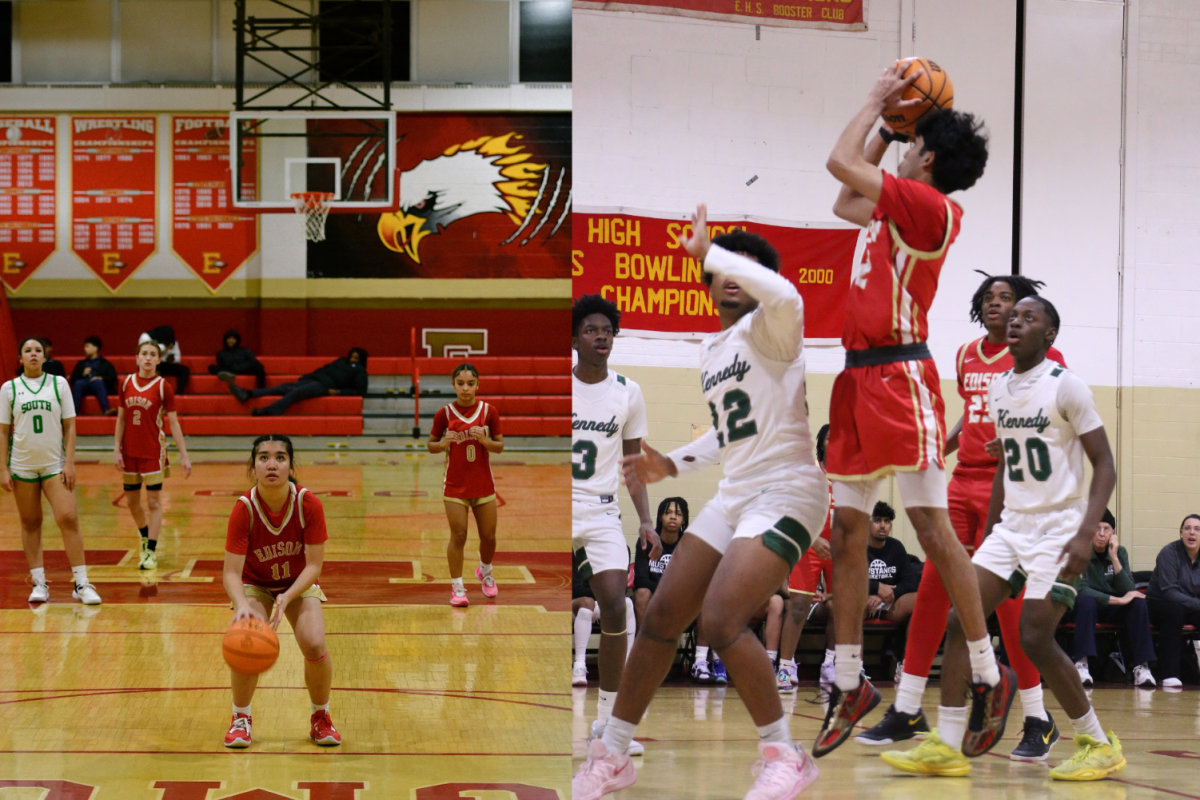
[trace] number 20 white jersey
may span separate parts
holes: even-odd
[[[12,425],[9,462],[9,468],[13,470],[38,470],[62,465],[65,459],[62,420],[74,418],[76,413],[67,380],[58,376],[43,374],[42,378],[33,380],[20,376],[0,386],[0,424]]]
[[[609,370],[607,378],[598,384],[587,384],[572,376],[572,481],[573,497],[616,496],[620,483],[619,464],[623,449],[622,440],[644,438],[648,432],[645,405],[640,387],[633,380]]]

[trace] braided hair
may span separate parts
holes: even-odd
[[[668,497],[660,502],[657,513],[656,520],[656,533],[661,535],[662,531],[662,523],[663,517],[673,502],[676,505],[683,518],[683,520],[680,530],[680,536],[686,531],[690,520],[689,509],[686,499],[680,497]]]
[[[1038,295],[1038,290],[1044,286],[1044,282],[1017,275],[990,275],[980,270],[974,270],[985,277],[972,297],[970,316],[971,320],[982,325],[982,309],[984,296],[995,282],[1006,282],[1014,290],[1014,303],[1018,302],[1026,297]]]

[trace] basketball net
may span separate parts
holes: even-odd
[[[327,192],[301,192],[291,194],[296,212],[305,216],[305,233],[308,241],[319,242],[325,240],[325,223],[335,194]]]

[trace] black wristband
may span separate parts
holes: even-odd
[[[878,132],[880,136],[885,142],[889,144],[897,142],[907,142],[908,138],[905,134],[901,134],[890,131],[886,127],[881,126]]]

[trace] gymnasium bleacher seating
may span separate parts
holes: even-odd
[[[478,399],[494,404],[502,415],[506,436],[565,436],[570,434],[570,358],[483,356],[469,359],[481,373],[483,390]],[[193,370],[187,394],[176,397],[177,411],[186,436],[261,434],[267,420],[250,416],[250,408],[270,405],[277,397],[262,397],[243,405],[231,396],[226,385],[206,371],[213,359],[208,356],[184,356],[183,363]],[[367,398],[412,398],[414,386],[418,387],[422,435],[428,435],[429,422],[438,408],[454,399],[449,380],[450,371],[464,359],[452,358],[371,357],[367,365],[371,380]],[[270,429],[290,435],[360,435],[364,433],[364,398],[355,396],[329,396],[304,400],[294,405],[282,416],[270,418]],[[268,387],[291,382],[331,361],[327,356],[259,356],[267,372]],[[78,435],[113,435],[116,417],[101,416],[97,399],[88,396],[77,424]],[[121,379],[136,369],[134,356],[110,357]],[[237,385],[250,389],[255,387],[254,376],[238,376]]]

